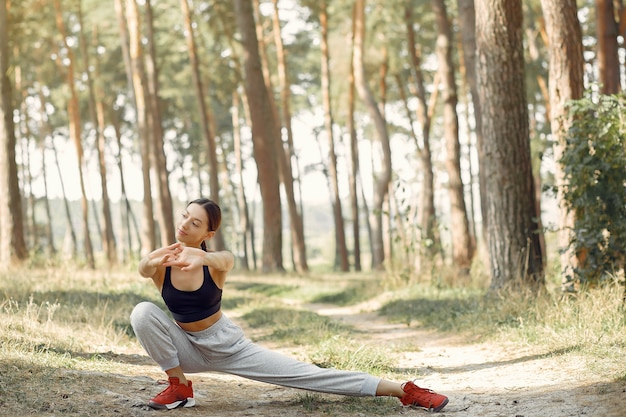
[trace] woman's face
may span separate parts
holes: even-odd
[[[178,220],[176,228],[176,239],[180,242],[188,246],[199,247],[202,242],[210,237],[215,233],[209,230],[209,221],[206,211],[200,205],[192,203],[187,206],[181,213]]]

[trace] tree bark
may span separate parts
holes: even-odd
[[[322,102],[324,110],[324,125],[328,142],[328,167],[330,179],[333,214],[335,229],[335,267],[339,267],[341,271],[345,272],[349,271],[349,265],[342,206],[339,191],[339,184],[337,170],[337,157],[335,151],[335,147],[333,131],[333,116],[331,104],[331,76],[329,66],[330,58],[328,44],[328,21],[326,0],[322,0],[319,6],[320,8],[319,14],[321,33],[320,45],[321,55],[321,76]]]
[[[236,12],[238,26],[241,36],[241,42],[244,50],[245,88],[249,103],[254,156],[256,161],[263,208],[263,245],[262,266],[263,272],[284,270],[282,258],[282,220],[277,159],[276,158],[276,127],[277,123],[273,113],[262,70],[251,0],[233,0]]]
[[[474,133],[476,137],[476,149],[478,156],[478,171],[479,193],[481,220],[481,233],[483,240],[487,237],[486,228],[486,191],[484,172],[480,162],[484,160],[482,125],[482,120],[479,97],[477,89],[476,60],[476,41],[475,32],[476,24],[474,0],[457,0],[457,5],[459,12],[459,17],[458,22],[461,39],[463,60],[465,64],[465,79],[469,86],[473,111],[473,118],[475,122]]]
[[[245,197],[242,153],[241,148],[241,139],[239,113],[240,101],[238,92],[234,90],[233,95],[232,109],[233,137],[233,152],[235,156],[235,171],[238,181],[236,191],[239,225],[238,224],[239,235],[241,239],[240,250],[241,255],[240,260],[240,267],[245,270],[250,270],[248,251],[249,221],[249,215],[247,202]]]
[[[531,162],[527,103],[525,85],[523,38],[523,13],[521,0],[476,0],[477,29],[477,70],[485,147],[485,174],[487,181],[488,244],[491,263],[491,289],[496,290],[504,287],[520,285],[538,288],[544,285],[544,273],[539,240],[540,230],[535,218],[537,211]]]
[[[45,110],[45,95],[39,90],[38,94],[41,105],[40,109],[39,128],[39,145],[41,153],[42,166],[41,170],[43,182],[44,208],[46,222],[45,231],[46,229],[47,252],[49,255],[53,255],[57,253],[54,238],[50,205],[48,181],[46,155],[47,143],[47,138],[50,137],[49,132],[49,124],[47,112]]]
[[[354,55],[355,83],[359,96],[364,103],[375,125],[381,158],[381,169],[375,180],[370,221],[372,229],[372,269],[381,269],[384,265],[384,252],[382,222],[383,203],[388,192],[388,186],[391,179],[391,152],[386,123],[368,86],[365,75],[364,60],[365,16],[365,0],[356,0],[355,25],[355,42]]]
[[[0,260],[2,265],[6,265],[26,259],[28,254],[24,236],[22,208],[18,179],[17,166],[15,160],[15,149],[16,143],[13,119],[13,108],[11,83],[8,76],[9,70],[9,32],[7,16],[8,12],[6,0],[0,6],[0,144],[2,151],[0,155],[0,185],[9,195],[2,199],[0,206]]]
[[[126,19],[128,32],[130,63],[131,67],[129,72],[131,76],[137,121],[142,165],[143,193],[143,213],[141,227],[141,254],[145,255],[156,248],[154,210],[151,189],[150,168],[151,156],[151,145],[148,132],[148,111],[146,79],[144,65],[144,56],[141,45],[140,26],[138,8],[135,0],[126,0]]]
[[[80,111],[78,97],[76,92],[74,64],[75,60],[72,48],[67,44],[67,36],[64,22],[63,21],[61,5],[59,0],[54,0],[54,4],[56,20],[56,24],[62,38],[62,43],[68,54],[68,67],[65,69],[59,60],[58,65],[61,71],[66,70],[65,73],[70,94],[67,111],[68,111],[69,133],[75,147],[77,155],[77,161],[81,194],[81,202],[83,237],[83,243],[87,264],[90,268],[95,269],[95,262],[89,227],[89,209],[83,171],[83,161],[84,157],[81,134],[81,128]]]
[[[415,270],[418,274],[422,271],[423,258],[432,259],[439,244],[439,239],[434,198],[434,172],[430,145],[431,107],[427,98],[424,78],[421,67],[421,60],[416,43],[412,10],[411,5],[407,4],[405,8],[405,22],[407,33],[407,45],[411,68],[411,73],[416,82],[409,84],[410,89],[417,99],[416,117],[421,127],[422,144],[416,143],[416,148],[419,154],[422,177],[422,196],[418,210],[419,237],[420,247],[426,248],[425,253],[418,253],[415,260]],[[434,106],[437,88],[435,88],[432,98]]]
[[[618,52],[619,48],[618,40],[619,30],[618,23],[615,18],[615,12],[613,0],[595,0],[596,9],[597,55],[597,59],[599,70],[599,79],[601,86],[601,92],[604,94],[616,94],[621,90],[620,81],[620,65]]]
[[[354,246],[353,250],[354,264],[355,271],[362,271],[361,258],[359,206],[358,191],[359,167],[358,139],[356,130],[354,117],[355,111],[355,88],[354,65],[354,53],[355,23],[354,14],[357,6],[353,4],[353,21],[351,34],[350,63],[350,68],[348,76],[348,110],[347,121],[350,140],[350,159],[349,186],[350,202],[352,222],[352,231]]]
[[[115,113],[111,112],[110,118],[114,128],[118,154],[116,155],[117,165],[120,177],[120,187],[121,195],[120,200],[121,236],[123,261],[126,257],[123,248],[126,241],[127,253],[130,257],[134,253],[133,240],[134,236],[138,242],[141,240],[139,229],[126,191],[126,183],[124,177],[125,170],[122,158],[122,154],[123,144],[122,144],[119,119]]]
[[[296,202],[294,188],[293,167],[291,163],[292,157],[295,157],[293,150],[293,134],[291,125],[290,98],[290,90],[291,86],[287,77],[287,66],[286,53],[282,39],[277,0],[273,0],[274,7],[273,20],[273,28],[277,57],[277,69],[281,94],[282,122],[287,135],[287,144],[286,149],[279,133],[278,137],[278,160],[282,174],[284,189],[289,211],[294,267],[297,272],[307,272],[309,268],[307,262],[303,218]]]
[[[584,87],[584,64],[581,27],[577,15],[577,6],[575,0],[542,0],[541,4],[546,22],[548,41],[548,48],[550,59],[549,66],[550,116],[551,130],[553,135],[555,166],[555,181],[558,193],[557,200],[559,204],[559,226],[558,241],[560,256],[562,280],[561,287],[563,291],[574,291],[574,271],[578,264],[576,255],[570,244],[573,236],[574,216],[567,208],[563,196],[566,185],[565,180],[564,167],[559,163],[566,144],[566,136],[572,121],[568,116],[566,106],[568,101],[582,98]]]
[[[432,0],[432,5],[435,12],[438,31],[436,46],[436,51],[442,83],[442,92],[444,136],[446,144],[446,171],[449,177],[448,188],[448,193],[450,201],[450,227],[452,247],[452,258],[455,265],[468,274],[474,251],[469,225],[465,200],[465,193],[461,175],[461,160],[459,138],[459,126],[456,108],[458,101],[455,72],[452,56],[452,46],[453,42],[452,31],[444,0]]]

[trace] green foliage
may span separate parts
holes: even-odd
[[[569,108],[572,124],[568,132],[564,152],[560,161],[564,168],[565,180],[564,198],[569,210],[575,214],[574,234],[571,244],[582,257],[583,261],[575,273],[581,282],[594,284],[623,269],[626,246],[626,96],[601,96],[596,99],[588,96],[583,99],[571,102]]]

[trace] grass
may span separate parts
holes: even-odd
[[[595,373],[617,380],[626,380],[626,319],[621,286],[590,289],[574,298],[564,298],[553,289],[541,295],[510,293],[490,296],[480,286],[436,285],[427,282],[386,285],[385,280],[372,274],[312,274],[308,276],[233,274],[225,292],[224,309],[251,330],[255,339],[285,347],[301,347],[309,360],[321,366],[364,371],[398,380],[404,377],[388,354],[388,348],[369,345],[358,331],[343,322],[314,313],[306,306],[320,303],[344,306],[377,300],[383,304],[379,312],[389,320],[440,331],[468,335],[468,340],[489,339],[536,346],[555,355],[574,352],[582,358]],[[133,270],[94,271],[59,267],[55,269],[18,269],[0,273],[0,405],[17,394],[9,389],[20,374],[35,378],[43,385],[67,377],[57,373],[57,369],[124,374],[114,356],[140,351],[129,323],[129,315],[134,305],[143,300],[150,300],[165,307],[149,281],[141,279]],[[384,415],[393,406],[384,399],[327,401],[323,397],[306,393],[298,398],[303,408],[332,415],[333,406],[360,413]],[[38,402],[34,396],[28,410],[45,410],[48,405]]]

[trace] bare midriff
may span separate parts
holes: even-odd
[[[202,331],[207,329],[217,322],[222,316],[222,311],[220,310],[212,315],[204,319],[193,322],[185,323],[176,321],[177,323],[183,330],[191,332],[195,332]]]

